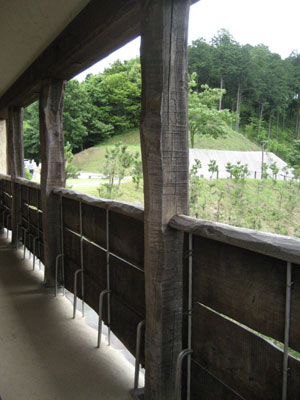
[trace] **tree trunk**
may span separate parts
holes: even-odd
[[[15,182],[15,178],[20,177],[24,177],[24,156],[23,133],[23,108],[10,106],[8,109],[8,118],[7,141],[7,167],[8,173],[11,177],[11,186],[13,199],[12,203],[11,216],[12,240],[12,244],[16,247],[18,240],[18,226],[21,221],[21,197],[18,188],[18,186]]]
[[[300,105],[300,104],[298,104],[297,112],[296,117],[296,121],[294,135],[296,136],[298,132],[299,122]]]
[[[263,103],[261,104],[260,105],[259,121],[258,126],[258,134],[260,134],[262,121],[263,117],[264,104]]]
[[[277,116],[276,129],[276,140],[278,140],[279,134],[279,123],[280,117],[279,112],[277,112]]]
[[[42,86],[40,97],[39,109],[40,127],[40,138],[41,160],[42,167],[41,172],[41,200],[43,215],[44,261],[45,267],[45,285],[53,287],[55,284],[55,265],[56,257],[60,251],[60,213],[59,198],[52,193],[53,188],[58,187],[64,187],[65,181],[64,139],[62,121],[62,116],[64,100],[64,95],[65,83],[62,81],[53,81]]]
[[[222,100],[223,96],[222,95],[219,101],[219,112],[222,108]],[[222,91],[223,87],[223,77],[221,77],[220,84],[220,88]]]
[[[283,114],[282,121],[282,134],[284,132],[285,128],[285,114]]]
[[[268,134],[268,140],[269,140],[271,136],[272,126],[273,112],[271,112],[269,118]]]
[[[238,132],[239,131],[240,117],[241,100],[242,96],[241,86],[239,82],[237,96],[237,98],[236,113],[237,117],[235,130]]]
[[[146,300],[146,326],[145,349],[146,364],[145,400],[168,400],[175,399],[174,387],[177,356],[182,348],[182,266],[183,234],[167,226],[171,217],[178,213],[186,214],[188,210],[188,144],[187,111],[188,78],[187,73],[187,37],[189,6],[190,1],[174,0],[148,0],[142,11],[141,37],[142,95],[141,138],[144,181],[145,207],[144,219],[145,223],[145,262]]]

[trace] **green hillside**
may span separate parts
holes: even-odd
[[[140,140],[139,131],[136,129],[121,135],[115,136],[107,140],[100,145],[87,149],[75,155],[73,163],[81,170],[87,172],[91,172],[100,173],[104,162],[105,148],[113,145],[118,142],[121,142],[127,145],[130,152],[140,151]],[[250,151],[260,150],[260,147],[248,140],[244,135],[231,131],[226,137],[215,139],[211,137],[202,137],[197,136],[195,140],[195,147],[198,148],[208,149],[225,150]]]

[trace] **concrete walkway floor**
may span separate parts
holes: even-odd
[[[42,287],[42,273],[32,272],[32,263],[27,260],[22,261],[22,250],[17,251],[10,248],[4,235],[0,235],[0,400],[127,400],[131,399],[129,392],[133,385],[134,368],[120,353],[120,351],[107,346],[104,340],[101,349],[96,349],[97,333],[94,329],[86,325],[79,312],[76,319],[72,320],[72,305],[66,298],[60,295],[56,298]]]

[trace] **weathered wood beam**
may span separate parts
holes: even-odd
[[[188,212],[188,157],[187,100],[188,85],[187,68],[187,41],[188,19],[190,1],[174,0],[148,0],[144,5],[141,25],[142,35],[141,55],[142,75],[142,102],[141,137],[144,179],[145,205],[145,269],[146,291],[146,375],[145,396],[146,400],[175,399],[174,388],[176,360],[182,346],[182,268],[183,234],[168,227],[169,219],[181,210],[183,214]]]
[[[62,114],[63,110],[65,85],[64,81],[58,80],[54,80],[44,85],[41,91],[39,104],[40,134],[41,161],[42,165],[41,176],[41,200],[43,215],[43,229],[45,272],[45,285],[50,286],[55,286],[55,262],[60,250],[60,213],[59,198],[52,193],[53,187],[64,187],[65,183],[64,141],[62,121]]]
[[[13,199],[12,203],[11,216],[12,240],[12,244],[16,246],[18,239],[18,226],[21,221],[21,199],[19,191],[15,182],[16,177],[24,177],[24,156],[23,133],[23,108],[19,107],[11,106],[8,108],[7,133],[7,169],[8,173],[11,177],[11,187]]]
[[[139,35],[140,25],[140,0],[111,0],[107,2],[92,0],[32,64],[0,99],[0,110],[10,104],[26,106],[39,98],[42,82],[49,78],[68,80]]]

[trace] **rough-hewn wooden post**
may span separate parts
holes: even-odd
[[[182,347],[182,274],[183,235],[167,226],[169,219],[177,213],[188,213],[188,150],[187,105],[188,82],[187,73],[187,40],[189,5],[189,0],[150,0],[145,2],[141,26],[142,34],[141,54],[142,74],[142,102],[141,135],[144,176],[145,208],[145,267],[146,289],[146,371],[145,398],[149,400],[174,400],[174,383],[176,359]]]
[[[12,203],[11,216],[12,238],[12,244],[16,246],[18,239],[18,224],[20,223],[21,213],[21,201],[20,194],[14,181],[16,177],[24,177],[24,156],[23,133],[23,108],[10,106],[8,110],[7,145],[7,171],[12,180],[11,184],[13,199]]]
[[[7,173],[7,155],[6,136],[6,120],[4,119],[2,120],[0,120],[0,173],[5,174]]]
[[[54,286],[55,282],[55,263],[56,257],[60,250],[60,212],[59,201],[52,193],[53,187],[64,187],[65,177],[64,150],[64,139],[62,121],[62,114],[63,110],[65,85],[64,81],[52,81],[45,84],[41,90],[39,106],[41,158],[42,167],[41,172],[41,199],[43,215],[43,229],[45,268],[45,284],[48,286]]]

